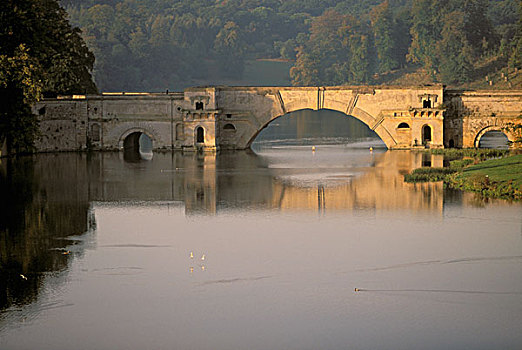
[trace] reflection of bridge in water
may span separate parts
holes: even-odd
[[[273,188],[274,192],[271,206],[283,209],[316,209],[321,212],[332,210],[390,210],[405,209],[419,211],[441,212],[443,205],[443,192],[442,183],[428,183],[410,184],[404,182],[403,175],[423,165],[442,166],[443,160],[442,156],[405,152],[385,152],[374,156],[375,167],[365,168],[366,172],[343,182],[342,177],[331,186],[319,184],[315,187],[294,186],[284,181],[275,181]]]
[[[442,157],[406,151],[397,151],[371,154],[367,151],[361,151],[361,164],[354,169],[357,174],[353,176],[334,176],[311,181],[305,184],[295,181],[282,170],[271,168],[269,158],[250,152],[239,152],[215,154],[209,153],[156,153],[153,160],[132,163],[124,161],[121,153],[101,153],[88,156],[75,154],[51,155],[40,155],[37,159],[36,172],[48,198],[59,198],[64,196],[64,185],[75,189],[75,201],[83,202],[84,207],[93,202],[115,202],[138,203],[142,202],[175,201],[184,206],[186,214],[215,214],[221,211],[248,210],[305,210],[316,211],[345,210],[389,210],[402,209],[441,212],[443,207],[443,189],[441,183],[412,184],[403,183],[403,175],[420,166],[442,166]],[[300,173],[305,174],[313,173],[314,169],[304,168]],[[55,175],[56,169],[61,169],[59,175]]]

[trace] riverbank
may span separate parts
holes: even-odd
[[[416,169],[410,174],[405,175],[405,181],[411,183],[440,181],[444,181],[445,185],[452,188],[480,193],[484,197],[509,199],[518,201],[522,200],[522,154],[510,155],[508,151],[496,150],[480,150],[470,149],[462,150],[450,149],[448,150],[435,150],[431,153],[444,154],[450,161],[449,167],[439,168],[422,168]]]

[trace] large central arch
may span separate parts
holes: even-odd
[[[323,108],[318,110],[332,111],[339,112],[343,114],[347,117],[353,117],[364,123],[370,130],[374,131],[377,135],[385,144],[389,148],[395,146],[397,143],[393,137],[390,134],[386,128],[378,128],[373,129],[374,123],[372,123],[375,119],[367,113],[357,108],[357,114],[353,113],[349,115],[343,111],[326,108]],[[306,110],[315,110],[311,108],[302,108],[297,110],[288,111],[287,113],[281,114],[276,115],[258,129],[255,134],[251,136],[247,143],[247,146],[250,147],[260,133],[269,125],[275,120],[288,114],[295,112]]]

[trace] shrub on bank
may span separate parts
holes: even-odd
[[[414,183],[421,182],[430,182],[443,181],[449,173],[450,174],[455,173],[457,170],[449,167],[447,168],[420,168],[416,169],[410,174],[406,174],[404,178],[406,182]]]
[[[494,181],[490,179],[488,175],[475,174],[468,177],[462,176],[462,174],[455,174],[455,176],[448,177],[445,182],[452,188],[461,190],[477,192],[485,197],[509,199],[518,200],[522,200],[522,190],[515,184],[513,180],[505,181]]]
[[[457,172],[470,165],[475,163],[475,159],[467,158],[466,159],[456,160],[451,161],[449,167],[437,168],[428,167],[420,168],[413,170],[411,174],[405,175],[405,181],[410,183],[425,182],[429,182],[444,181],[448,175],[453,174]]]
[[[447,149],[432,149],[424,151],[431,154],[443,155],[449,160],[455,160],[465,158],[472,158],[477,159],[484,160],[492,158],[496,158],[503,157],[509,154],[509,150],[491,149],[474,149],[476,148],[468,149],[460,149],[451,148]]]

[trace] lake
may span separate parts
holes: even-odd
[[[47,154],[0,161],[1,212],[0,217],[0,349],[522,349],[522,205],[500,200],[484,200],[470,193],[445,189],[441,183],[404,184],[403,175],[420,166],[443,166],[443,157],[407,151],[387,151],[371,140],[345,144],[336,140],[312,148],[313,141],[303,144],[279,144],[269,141],[258,143],[253,152],[223,152],[216,154],[155,153],[146,160],[117,153],[71,154]]]

